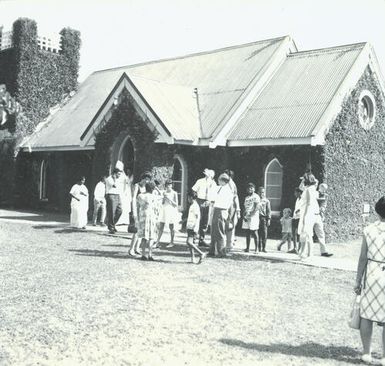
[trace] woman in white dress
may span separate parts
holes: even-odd
[[[155,246],[159,246],[159,243],[163,233],[165,225],[169,225],[171,239],[167,247],[172,247],[174,244],[174,236],[175,232],[174,228],[178,223],[178,196],[177,192],[172,189],[173,184],[172,180],[168,180],[165,184],[165,190],[163,193],[163,203],[160,217],[159,222],[159,229],[157,243],[156,241]]]
[[[87,216],[89,200],[87,187],[84,185],[85,181],[85,177],[83,175],[79,180],[77,184],[73,185],[69,193],[72,198],[71,201],[71,210],[70,223],[71,227],[85,229],[88,221]]]
[[[310,173],[305,173],[301,184],[303,191],[301,200],[300,217],[298,227],[298,233],[300,237],[301,248],[299,253],[300,259],[304,259],[308,258],[312,256],[313,238],[314,226],[316,219],[316,215],[319,210],[319,205],[317,199],[318,196],[317,191],[317,186],[318,182],[314,175]]]
[[[383,326],[382,336],[383,355],[380,364],[385,366],[385,269],[385,197],[383,197],[375,204],[375,210],[379,217],[379,220],[367,226],[364,230],[360,257],[359,259],[355,286],[354,290],[357,294],[361,294],[360,309],[360,333],[363,346],[363,351],[362,360],[367,363],[372,363],[371,350],[371,344],[373,328],[373,323]]]

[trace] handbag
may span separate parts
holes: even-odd
[[[352,305],[352,308],[349,321],[348,322],[349,327],[353,329],[360,329],[360,319],[361,321],[360,312],[360,305],[361,297],[360,295],[356,295],[355,299]]]

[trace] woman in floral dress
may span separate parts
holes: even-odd
[[[362,293],[360,307],[360,314],[361,320],[360,327],[360,331],[363,348],[362,360],[367,363],[371,363],[371,343],[373,324],[374,322],[383,327],[385,323],[385,197],[383,197],[375,204],[375,210],[379,217],[379,220],[371,224],[364,229],[361,253],[359,260],[357,272],[356,283],[354,290],[358,294]],[[385,328],[383,328],[382,336],[383,354],[380,364],[385,366]]]
[[[156,239],[157,231],[156,197],[152,194],[155,187],[153,182],[149,182],[145,184],[146,192],[139,195],[137,199],[138,209],[138,219],[139,223],[138,228],[138,237],[142,238],[141,244],[142,254],[141,260],[153,260],[152,253],[152,242]],[[148,256],[146,256],[146,250],[148,250]]]

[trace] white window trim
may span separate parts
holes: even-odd
[[[271,164],[275,161],[278,163],[281,168],[283,168],[282,164],[281,164],[277,158],[273,158],[267,165],[265,169],[264,176],[264,182],[265,192],[267,192],[267,173]],[[280,211],[271,211],[271,215],[274,216],[280,216]],[[276,172],[272,172],[269,174],[274,174],[274,173],[284,175],[281,173]],[[281,198],[272,198],[274,199],[278,199],[282,200],[282,195]],[[269,186],[274,186],[279,187],[279,185],[271,185]],[[281,186],[282,188],[282,183]]]
[[[188,171],[187,164],[185,160],[181,155],[177,154],[175,155],[174,156],[174,160],[178,160],[181,166],[182,172],[182,180],[180,181],[172,181],[175,182],[181,182],[181,197],[180,202],[178,202],[179,206],[178,207],[180,211],[183,211],[187,206],[187,183]]]
[[[39,192],[39,197],[40,201],[48,201],[48,197],[43,197],[43,181],[44,179],[45,187],[47,187],[47,162],[44,158],[44,160],[42,160],[40,167],[40,173]]]
[[[369,130],[373,127],[375,123],[376,113],[376,104],[375,99],[372,93],[368,90],[363,90],[360,94],[358,101],[358,108],[361,101],[365,98],[365,99],[369,99],[372,105],[371,106],[373,110],[372,111],[373,114],[371,118],[369,117],[370,121],[369,124],[364,124],[360,117],[361,116],[358,116],[359,122],[361,127],[366,130],[368,131]]]

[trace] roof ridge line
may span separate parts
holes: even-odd
[[[336,51],[339,49],[348,48],[348,47],[352,48],[356,45],[356,48],[363,47],[369,42],[361,42],[359,43],[355,43],[337,46],[320,48],[316,49],[306,50],[294,52],[289,54],[288,57],[295,57],[296,55],[300,55],[308,53],[325,52],[331,52]]]
[[[268,76],[268,81],[272,78],[280,68],[286,59],[290,51],[291,46],[297,47],[293,42],[293,39],[289,36],[285,36],[281,43],[273,53],[270,59],[264,65],[260,71],[256,73],[247,87],[234,104],[232,108],[237,104],[236,110],[231,112],[230,116],[226,115],[222,121],[213,132],[209,146],[214,148],[220,143],[220,139],[224,139],[227,140],[228,133],[233,129],[240,117],[246,110],[241,111],[239,116],[236,117],[237,112],[240,108],[240,105],[245,102],[248,106],[252,102],[247,102],[247,99],[251,97],[253,101],[268,84],[267,80],[263,81],[263,76],[267,74],[267,71],[273,67],[274,63],[278,63],[270,73]],[[250,96],[255,88],[257,90],[254,96]],[[233,117],[235,119],[231,126],[229,122]],[[257,85],[261,82],[263,83],[257,88]],[[284,52],[284,56],[280,54]],[[225,120],[226,118],[226,122],[222,122]]]
[[[274,38],[245,43],[237,45],[227,46],[219,48],[213,50],[201,51],[187,54],[179,56],[164,58],[142,62],[134,64],[124,65],[121,66],[97,70],[91,73],[91,75],[103,72],[115,70],[131,68],[148,65],[156,63],[164,62],[182,59],[214,53],[234,49],[251,46],[260,43],[269,42],[277,42],[291,36],[285,35],[287,36],[276,37]]]

